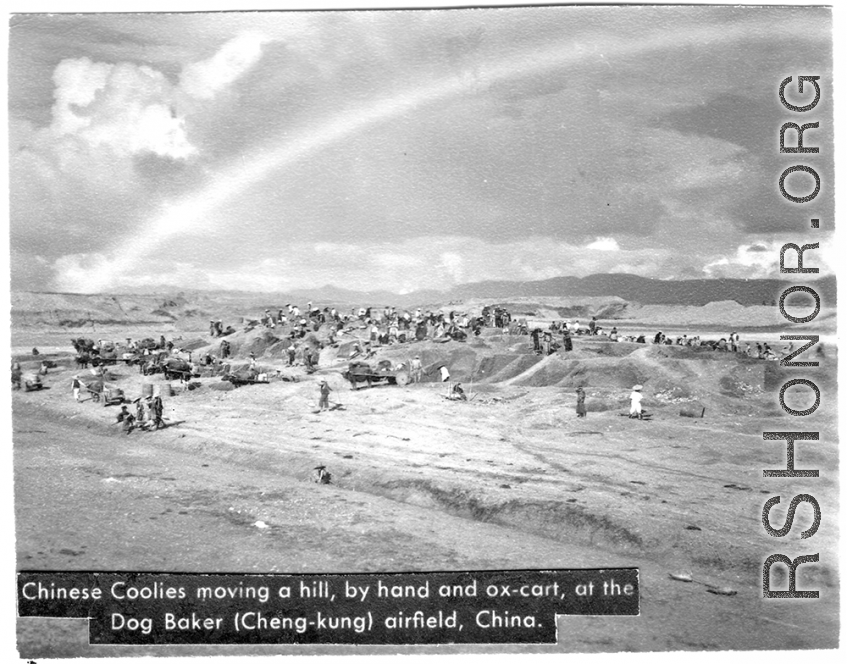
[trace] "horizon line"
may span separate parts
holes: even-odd
[[[10,289],[9,293],[27,293],[51,295],[108,296],[120,295],[163,294],[186,292],[215,292],[261,294],[284,294],[332,289],[346,293],[357,294],[379,293],[405,297],[413,296],[418,293],[439,293],[447,295],[456,288],[489,284],[513,284],[517,285],[536,284],[566,279],[572,279],[581,281],[595,277],[618,277],[652,281],[657,283],[712,282],[728,281],[751,282],[788,281],[787,277],[776,275],[769,277],[710,277],[666,278],[648,277],[631,273],[593,273],[585,276],[565,275],[536,280],[487,280],[455,284],[445,289],[430,288],[411,291],[403,293],[385,289],[352,289],[327,283],[320,286],[310,287],[297,287],[286,290],[251,290],[242,288],[162,286],[138,287],[135,291],[107,290],[95,292],[62,291],[54,290],[33,290],[17,288]],[[838,281],[835,274],[821,276],[809,282],[814,283],[826,280]],[[562,297],[566,295],[536,295],[536,297]],[[610,294],[584,297],[616,297]],[[526,297],[516,293],[516,297]]]

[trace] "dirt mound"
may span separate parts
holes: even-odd
[[[603,412],[619,410],[628,410],[630,403],[628,398],[594,397],[587,398],[585,403],[587,413]]]
[[[266,355],[271,348],[282,345],[283,340],[275,335],[272,330],[265,328],[255,328],[246,332],[238,332],[227,337],[230,344],[232,355],[244,357],[252,353],[258,358]]]
[[[631,387],[636,384],[645,385],[645,395],[657,405],[671,406],[701,402],[710,407],[730,407],[723,402],[743,400],[751,408],[755,399],[769,389],[767,385],[783,381],[784,374],[775,363],[764,363],[739,354],[714,351],[708,348],[611,342],[604,338],[575,337],[573,352],[560,351],[546,357],[533,353],[530,338],[505,334],[500,330],[486,329],[483,338],[464,342],[437,343],[429,341],[375,347],[373,361],[389,360],[395,365],[408,363],[418,354],[424,369],[423,382],[440,381],[439,368],[443,365],[448,368],[452,380],[519,387],[593,388],[597,401],[592,408],[597,411],[625,408]],[[245,332],[239,332],[229,337],[234,357],[242,359],[253,353],[259,361],[286,360],[289,338],[266,328],[258,328]],[[326,346],[328,327],[296,340],[298,360],[306,347],[317,349],[324,345],[320,355],[320,367],[331,370],[345,367],[356,339],[344,337],[336,347]]]
[[[486,327],[481,330],[480,338],[491,343],[500,343],[512,341],[519,341],[523,338],[520,336],[509,335],[508,330],[501,328],[492,328]]]
[[[784,326],[786,322],[776,306],[744,306],[733,300],[728,301],[711,302],[703,306],[643,305],[634,305],[629,308],[628,317],[646,324],[661,326],[678,326],[682,325],[703,326],[723,325],[727,327],[726,335],[734,328]]]
[[[566,387],[589,386],[625,390],[638,383],[644,383],[651,379],[655,382],[657,378],[656,368],[647,363],[626,359],[607,358],[584,361],[564,359],[556,356],[551,356],[508,381],[510,384],[533,387],[555,386]],[[661,375],[661,378],[669,379],[673,377]]]
[[[362,344],[355,339],[348,339],[340,342],[339,343],[336,350],[336,357],[345,359],[349,358],[354,349],[356,343],[360,343],[360,347]]]
[[[597,308],[589,304],[580,303],[569,306],[559,307],[552,311],[550,309],[540,308],[537,315],[539,318],[548,319],[553,319],[557,318],[571,320],[581,320],[585,321],[597,315]],[[610,307],[603,307],[604,312]],[[602,316],[606,318],[611,316]]]
[[[747,399],[761,394],[765,386],[765,363],[732,353],[723,353],[704,348],[617,343],[593,339],[577,340],[574,351],[557,353],[546,357],[530,352],[530,342],[514,343],[515,338],[505,335],[497,341],[488,341],[484,347],[454,342],[439,344],[428,341],[420,343],[377,348],[376,360],[388,359],[397,364],[408,361],[419,354],[425,373],[423,381],[440,380],[439,366],[446,365],[452,379],[492,385],[500,384],[521,387],[593,388],[599,392],[593,396],[612,399],[607,403],[598,403],[596,410],[616,409],[626,404],[631,387],[636,384],[645,385],[645,393],[660,404],[668,405],[691,403],[699,399],[710,405],[715,398]],[[327,355],[322,361],[335,359]]]
[[[721,394],[736,398],[742,398],[761,395],[765,389],[766,373],[764,366],[739,365],[733,368],[727,373],[721,375],[718,380],[718,384]]]
[[[554,355],[549,357],[533,356],[529,356],[532,362],[530,366],[524,371],[505,381],[508,384],[538,387],[558,384],[564,376],[566,371],[566,364],[562,359]]]
[[[179,343],[179,347],[183,350],[190,351],[194,351],[198,349],[203,348],[209,345],[209,341],[206,339],[195,337]]]
[[[224,338],[230,343],[231,357],[240,358],[247,358],[252,352],[257,359],[287,359],[287,351],[292,340],[286,334],[287,328],[273,330],[265,327],[258,327],[245,331],[240,331]],[[328,335],[322,328],[321,332],[311,332],[301,339],[296,339],[297,357],[301,359],[303,348],[308,346],[315,350],[320,349]],[[220,340],[216,339],[202,349],[213,353],[217,352],[220,346]]]
[[[437,381],[441,378],[438,370],[441,365],[446,366],[453,380],[469,380],[473,377],[477,358],[477,353],[466,345],[452,342],[445,344],[428,344],[420,349],[415,347],[416,355],[420,355],[421,362],[424,369],[423,381]],[[407,351],[403,355],[403,360],[410,358],[411,354]]]
[[[540,307],[530,316],[534,319],[550,320],[554,320],[565,316],[559,312],[562,310],[553,309],[546,307]]]
[[[652,397],[661,402],[674,404],[681,403],[693,403],[697,401],[693,396],[691,391],[688,386],[679,384],[655,388]]]
[[[502,382],[520,375],[525,372],[541,360],[541,356],[526,354],[519,355],[509,354],[500,354],[483,358],[476,370],[477,380],[489,382]]]
[[[619,342],[613,342],[604,337],[595,337],[585,338],[577,336],[573,342],[573,351],[567,352],[561,351],[563,356],[570,359],[586,359],[597,356],[606,357],[623,357],[644,348],[642,344]]]
[[[633,359],[628,358],[622,361],[606,360],[588,364],[589,385],[616,388],[628,391],[635,384],[659,383],[672,382],[674,377],[658,370],[655,366]]]
[[[641,356],[645,358],[656,359],[663,359],[670,358],[714,361],[725,359],[726,353],[715,351],[710,348],[705,346],[695,347],[690,346],[662,345],[647,344],[646,346],[642,345],[636,349],[642,351]],[[746,357],[739,354],[739,358]]]

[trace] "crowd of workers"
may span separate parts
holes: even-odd
[[[164,409],[161,397],[157,395],[135,400],[135,414],[129,411],[127,405],[122,405],[121,410],[116,417],[116,424],[120,424],[125,434],[129,434],[136,429],[143,431],[153,431],[166,427],[163,416]]]
[[[547,328],[529,326],[524,318],[515,319],[504,307],[484,307],[478,316],[464,312],[415,309],[399,311],[395,306],[351,308],[347,314],[334,307],[316,307],[309,301],[304,309],[290,303],[274,314],[267,308],[259,319],[245,320],[244,331],[260,326],[287,329],[284,358],[288,367],[295,366],[298,351],[308,374],[317,370],[320,347],[350,338],[352,342],[347,353],[349,360],[375,357],[378,347],[428,340],[439,343],[451,340],[463,341],[472,336],[479,336],[484,327],[500,328],[511,334],[529,335],[535,354],[550,355],[559,351],[573,351],[575,337],[606,337],[609,341],[710,348],[714,350],[744,354],[755,359],[777,360],[793,352],[793,343],[787,344],[778,355],[768,343],[742,344],[738,333],[734,331],[718,340],[704,340],[698,335],[684,334],[672,337],[659,330],[651,337],[643,333],[623,334],[614,326],[606,331],[593,316],[585,325],[578,320],[553,321]],[[230,339],[221,338],[218,352],[205,351],[196,358],[176,346],[178,339],[166,340],[163,334],[159,339],[127,340],[125,344],[79,339],[73,340],[78,368],[87,369],[91,363],[95,382],[87,386],[76,374],[71,381],[74,398],[79,402],[81,390],[107,398],[105,365],[119,361],[136,364],[144,375],[168,367],[167,363],[178,359],[183,362],[180,378],[185,381],[205,368],[228,371],[233,351]],[[135,414],[123,407],[116,419],[127,433],[135,429],[156,430],[164,426],[161,397],[146,395],[135,400]],[[212,338],[228,337],[236,331],[232,325],[224,326],[222,320],[210,320],[209,334]],[[409,377],[412,383],[419,383],[424,371],[419,354],[409,362]],[[641,386],[635,386],[631,396],[631,416],[641,418]],[[319,410],[327,410],[330,389],[325,380],[320,383]],[[460,383],[448,383],[449,399],[467,400]],[[248,380],[260,376],[255,353],[249,354]],[[585,394],[581,387],[577,391],[577,416],[586,417]],[[16,362],[12,370],[12,385],[20,388],[22,371]],[[315,339],[300,341],[308,334],[322,329],[325,335],[315,348]],[[429,368],[440,371],[442,382],[449,381],[449,370],[443,363]],[[42,360],[40,373],[46,373],[48,364]]]
[[[780,353],[776,352],[767,342],[745,343],[742,348],[739,332],[733,331],[724,337],[706,340],[697,335],[684,334],[672,337],[661,331],[650,337],[645,333],[627,334],[620,333],[615,325],[608,331],[600,327],[595,317],[586,325],[581,325],[579,321],[554,321],[546,330],[539,327],[533,328],[529,333],[533,343],[533,351],[538,354],[550,355],[560,349],[567,351],[573,350],[573,337],[582,335],[607,337],[610,341],[662,345],[671,345],[693,347],[704,347],[719,351],[738,353],[742,353],[751,358],[766,360],[778,360],[794,351],[793,342],[783,346]]]
[[[502,307],[484,307],[480,316],[471,316],[467,313],[452,311],[446,313],[418,308],[414,311],[406,310],[399,311],[395,306],[386,306],[382,309],[371,307],[351,308],[350,313],[342,313],[339,309],[330,307],[318,308],[309,302],[303,311],[296,305],[287,304],[285,309],[279,309],[275,315],[267,308],[261,317],[248,322],[245,329],[250,329],[260,324],[268,328],[287,327],[289,339],[303,338],[311,331],[318,331],[324,323],[330,324],[327,331],[329,343],[335,343],[338,337],[365,329],[367,341],[373,346],[394,344],[429,339],[438,341],[455,340],[461,341],[472,335],[479,336],[483,327],[509,328],[512,320],[510,313]]]
[[[112,382],[107,382],[110,374],[107,366],[119,363],[138,366],[141,373],[147,375],[163,370],[169,378],[177,376],[185,383],[199,371],[198,364],[192,361],[191,354],[175,344],[183,338],[179,337],[168,340],[162,334],[157,341],[152,338],[138,339],[126,338],[125,342],[116,342],[99,339],[95,341],[83,338],[73,339],[72,344],[77,354],[75,359],[77,368],[87,370],[92,376],[84,380],[80,373],[73,374],[70,385],[74,400],[78,402],[90,401],[106,405],[122,404],[115,423],[121,425],[123,431],[127,434],[134,430],[153,431],[166,427],[163,402],[160,393],[153,394],[153,384],[145,386],[151,390],[131,401],[134,412],[130,411],[123,391]]]

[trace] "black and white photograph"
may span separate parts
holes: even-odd
[[[8,210],[11,383],[7,422],[14,521],[6,576],[16,578],[15,649],[21,659],[230,656],[511,654],[833,650],[839,648],[840,604],[836,288],[833,16],[828,6],[567,5],[202,11],[146,11],[142,3],[84,12],[69,5],[8,14]]]

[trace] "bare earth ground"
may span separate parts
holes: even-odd
[[[822,407],[802,425],[821,431],[821,443],[797,443],[797,468],[821,468],[820,479],[763,479],[762,469],[785,467],[785,445],[762,441],[761,431],[799,428],[777,406],[778,385],[766,375],[763,362],[744,362],[731,355],[580,340],[571,356],[524,360],[527,340],[487,333],[484,339],[465,344],[415,344],[427,364],[449,356],[456,377],[473,352],[475,385],[462,378],[473,399],[466,403],[445,400],[441,385],[382,386],[354,391],[337,375],[344,364],[325,349],[319,374],[288,371],[301,379],[220,392],[209,388],[218,378],[203,378],[201,388],[165,399],[167,430],[125,435],[113,424],[116,408],[72,401],[69,363],[51,371],[44,391],[13,394],[17,557],[20,570],[112,570],[222,572],[353,572],[639,566],[642,614],[638,617],[559,617],[559,645],[511,648],[515,651],[564,652],[801,648],[834,648],[838,642],[837,469],[834,356],[824,361],[828,378]],[[89,647],[85,621],[18,619],[18,640],[21,657],[221,654],[207,647]],[[821,600],[761,600],[761,563],[776,551],[793,556],[820,551],[822,563],[799,568],[798,589],[820,589]],[[812,540],[800,541],[798,533],[811,523],[809,506],[799,508],[793,529],[785,541],[768,537],[761,525],[761,506],[772,494],[784,497],[770,519],[779,528],[792,495],[811,492],[824,509],[822,527]],[[650,422],[621,417],[631,384],[646,378],[645,407],[655,415]],[[227,654],[346,652],[342,647],[267,646],[227,648]],[[118,366],[111,373],[131,398],[140,394],[143,378],[133,369]],[[671,580],[671,572],[689,572],[696,580],[738,590],[735,596],[713,595],[702,585]],[[338,408],[315,414],[320,378],[329,379]],[[573,385],[587,385],[589,416],[575,418]],[[329,487],[306,482],[311,468],[325,464],[335,479]],[[679,417],[679,408],[696,403],[707,406],[704,419]],[[441,646],[439,652],[491,651],[491,647]],[[390,645],[350,651],[387,653],[411,650]],[[407,359],[410,348],[384,352],[386,357]],[[23,347],[34,345],[20,329],[14,337]],[[776,574],[775,588],[784,588],[784,575]],[[282,366],[282,361],[268,357],[266,367]],[[271,526],[263,531],[252,525],[259,519]],[[507,353],[526,364],[508,364]]]

